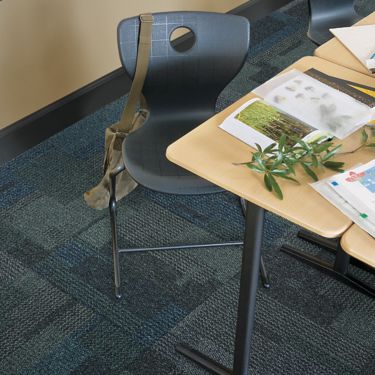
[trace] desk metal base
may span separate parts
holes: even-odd
[[[227,368],[196,350],[182,344],[178,344],[176,347],[176,351],[193,361],[212,373],[218,375],[232,375],[233,371]]]
[[[336,257],[333,264],[322,260],[317,257],[307,254],[289,245],[283,245],[280,250],[309,265],[333,277],[338,280],[370,297],[375,298],[375,290],[366,284],[357,279],[348,272],[348,268],[351,258],[348,254],[344,252],[338,241],[336,249]]]
[[[188,348],[183,345],[178,345],[175,349],[214,374],[221,375],[247,375],[249,370],[250,351],[251,341],[254,326],[256,295],[260,265],[261,251],[263,233],[264,211],[263,209],[247,201],[246,214],[246,222],[245,237],[243,249],[240,288],[235,344],[233,370],[228,369],[213,360],[193,349]]]
[[[340,238],[331,239],[323,237],[304,229],[302,229],[298,232],[297,236],[313,244],[318,245],[326,249],[332,253],[332,254],[336,255],[336,251],[339,244]],[[371,267],[357,259],[350,257],[350,264],[351,264],[361,269],[371,273],[375,273],[375,269]]]
[[[297,235],[297,236],[309,242],[320,246],[323,247],[333,253],[335,253],[338,245],[340,238],[336,238],[332,239],[330,238],[326,238],[304,229],[300,229]]]

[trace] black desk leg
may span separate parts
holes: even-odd
[[[263,209],[247,201],[246,220],[246,226],[242,260],[239,301],[237,317],[237,322],[235,344],[233,372],[195,350],[182,345],[177,345],[176,350],[197,363],[214,374],[221,375],[247,375],[249,367],[251,339],[253,331],[255,314],[256,293],[258,284],[261,250],[263,233],[264,211]]]
[[[233,375],[243,375],[248,374],[248,370],[250,357],[250,346],[254,323],[255,311],[256,294],[258,282],[260,258],[263,233],[264,211],[263,209],[247,201],[246,220],[246,227],[242,263],[239,303],[238,309],[235,345],[234,366]]]

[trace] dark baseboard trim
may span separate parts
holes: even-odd
[[[97,110],[104,105],[110,103],[124,94],[130,89],[130,82],[123,70],[119,68],[105,76],[89,84],[78,90],[5,128],[0,130],[0,164],[13,158],[21,153],[43,141]]]
[[[228,12],[229,13],[243,16],[249,19],[250,23],[256,21],[266,16],[270,13],[284,6],[293,1],[294,0],[251,0]]]
[[[115,100],[129,91],[130,87],[130,82],[123,70],[119,68],[103,77],[87,85],[59,100],[24,118],[0,130],[0,164],[9,160],[66,128],[76,122],[94,112],[101,107]],[[228,13],[240,15],[247,17],[251,21],[255,21],[265,16],[271,12],[291,2],[293,0],[250,0],[244,4],[228,12]]]

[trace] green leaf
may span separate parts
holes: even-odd
[[[289,173],[288,169],[274,169],[273,171],[272,169],[270,173],[277,176],[286,175],[290,174]]]
[[[326,161],[324,164],[324,166],[329,167],[340,168],[344,166],[345,164],[344,162],[332,161]]]
[[[319,144],[314,147],[314,152],[316,153],[320,153],[327,150],[328,148],[332,146],[333,143],[332,142],[329,142],[325,143]]]
[[[319,164],[318,159],[315,155],[313,155],[311,156],[312,160],[312,163],[313,167],[318,167]]]
[[[258,167],[264,171],[266,170],[266,166],[265,166],[264,162],[259,155],[260,154],[253,154],[255,161],[258,165]]]
[[[345,163],[343,162],[342,162],[327,161],[323,163],[323,164],[326,168],[334,170],[339,172],[343,172],[344,170],[341,168],[343,167]]]
[[[280,187],[277,182],[273,176],[269,174],[268,176],[269,176],[270,183],[277,197],[281,200],[283,199],[283,195],[281,190]]]
[[[282,152],[278,151],[280,152],[277,152],[275,159],[271,166],[271,168],[273,168],[280,165],[283,161],[284,156]]]
[[[288,156],[290,155],[284,157],[284,161],[288,164],[295,164],[300,160],[296,158],[295,158],[292,156]]]
[[[276,143],[271,143],[270,145],[266,147],[263,151],[264,154],[270,153],[276,145]]]
[[[289,176],[285,175],[279,175],[280,178],[286,179],[294,182],[299,185],[300,185],[300,182],[297,180]]]
[[[311,148],[307,143],[300,139],[299,139],[297,143],[300,144],[303,150],[309,152]],[[294,147],[293,149],[295,149]]]
[[[264,169],[262,169],[255,165],[250,163],[247,163],[246,166],[250,169],[254,171],[259,173],[263,173],[264,171]]]
[[[282,135],[280,138],[278,147],[279,151],[282,151],[285,145],[286,141],[286,136],[287,135],[283,134]]]
[[[294,167],[292,163],[286,162],[287,167],[290,173],[292,173],[294,175],[296,174],[295,171]]]
[[[366,128],[363,128],[361,134],[361,143],[364,144],[366,143],[368,139],[368,135],[365,129]]]
[[[257,149],[260,153],[263,153],[263,151],[261,147],[258,143],[255,143],[255,145]]]
[[[341,144],[337,146],[327,152],[326,155],[325,155],[321,157],[322,161],[326,161],[327,160],[334,156],[337,151],[342,145]]]
[[[371,147],[371,148],[375,147],[375,143],[370,143],[365,145],[367,146],[365,147]]]
[[[304,170],[314,181],[318,181],[318,178],[314,171],[305,163],[301,163],[302,166]]]
[[[270,181],[269,176],[270,175],[266,174],[264,176],[264,182],[266,187],[268,191],[272,192],[272,186]]]

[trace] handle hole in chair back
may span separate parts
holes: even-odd
[[[170,37],[170,43],[173,49],[176,51],[181,53],[189,51],[194,45],[196,41],[196,37],[194,32],[190,29],[186,27],[177,27],[171,32]]]

